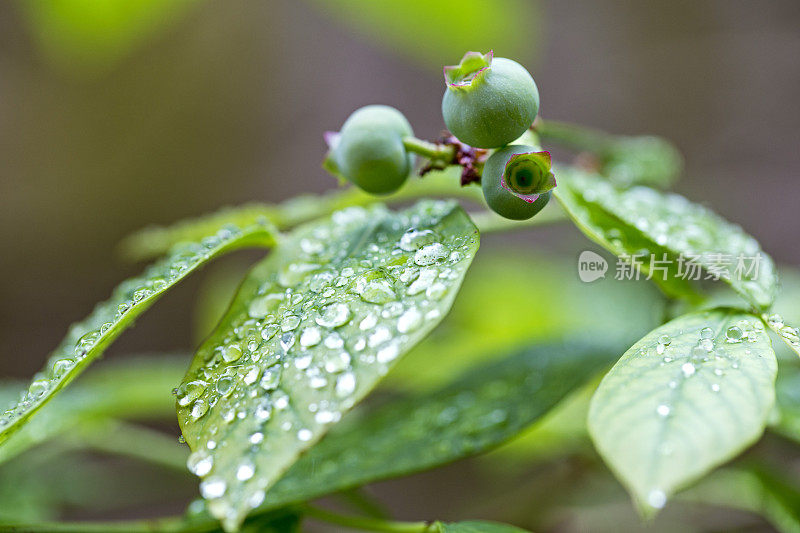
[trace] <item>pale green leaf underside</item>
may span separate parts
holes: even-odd
[[[537,345],[474,368],[439,390],[396,400],[364,416],[351,416],[333,430],[316,446],[303,455],[268,493],[263,508],[271,509],[379,480],[405,475],[434,467],[485,451],[513,437],[546,413],[568,394],[615,360],[616,349],[588,340]]]
[[[452,523],[436,522],[432,525],[431,529],[432,533],[436,532],[441,533],[524,533],[528,531],[511,525],[494,522],[474,520],[476,521],[464,521]]]
[[[164,293],[195,270],[216,256],[235,249],[250,246],[265,246],[275,242],[272,227],[266,223],[258,223],[245,227],[227,226],[197,242],[184,244],[178,247],[166,258],[148,267],[141,276],[127,280],[117,287],[109,300],[99,304],[89,316],[81,322],[74,324],[61,344],[51,355],[44,369],[35,376],[33,381],[17,402],[0,415],[0,442],[8,438],[23,422],[48,401],[63,387],[83,371],[89,364],[100,356],[106,348]]]
[[[22,452],[69,430],[79,424],[109,418],[142,419],[167,418],[174,410],[170,391],[180,379],[186,367],[186,356],[159,355],[155,356],[126,358],[89,372],[74,385],[59,395],[0,445],[0,463],[7,461]],[[0,399],[16,397],[17,386],[10,396],[11,386],[3,384],[0,388]]]
[[[704,270],[703,279],[712,274],[727,282],[750,304],[761,309],[771,306],[776,290],[777,278],[773,261],[760,247],[757,241],[737,226],[726,221],[705,207],[692,203],[682,196],[641,186],[621,190],[594,175],[572,168],[559,168],[559,186],[555,190],[557,196],[569,213],[589,236],[618,255],[621,249],[628,254],[644,254],[644,262],[648,264],[652,253],[660,260],[664,251],[668,252],[670,275],[677,274],[679,255],[686,261],[691,260]],[[631,250],[641,245],[625,242],[636,230],[639,234],[634,236],[638,241],[643,237],[651,242],[641,250]],[[613,223],[613,217],[625,224],[625,228]],[[691,268],[684,264],[683,273]]]
[[[606,462],[629,490],[646,515],[661,507],[671,494],[737,454],[761,435],[775,400],[774,385],[778,364],[763,325],[756,317],[735,310],[717,309],[684,315],[656,329],[631,347],[601,382],[592,400],[588,420],[589,430],[596,447]]]
[[[204,478],[200,488],[212,511],[228,529],[235,529],[251,509],[260,505],[266,491],[303,451],[309,448],[386,374],[395,361],[431,330],[447,312],[478,246],[478,232],[464,211],[452,202],[425,201],[401,213],[392,213],[382,206],[349,208],[295,230],[247,277],[216,332],[201,346],[179,392],[178,415],[185,438],[194,452],[189,467]]]
[[[786,322],[782,315],[774,314],[769,316],[765,315],[762,317],[768,327],[780,337],[790,349],[800,356],[800,328],[794,326]]]

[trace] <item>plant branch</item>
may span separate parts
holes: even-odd
[[[322,521],[343,526],[349,528],[354,529],[387,533],[430,533],[431,529],[429,524],[425,522],[401,522],[384,520],[357,516],[343,515],[319,508],[310,506],[303,506],[302,510],[306,516]]]

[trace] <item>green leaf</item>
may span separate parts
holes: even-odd
[[[642,186],[622,190],[595,175],[572,168],[560,168],[557,174],[559,186],[555,190],[556,196],[579,227],[588,236],[617,255],[638,256],[645,264],[644,273],[649,271],[651,253],[657,260],[668,259],[667,270],[667,281],[662,281],[662,272],[652,277],[668,294],[679,295],[687,289],[688,279],[721,279],[731,285],[745,300],[756,308],[763,309],[771,305],[776,291],[777,277],[772,259],[762,251],[756,240],[742,231],[740,227],[726,221],[705,207],[690,202],[683,197],[673,193],[666,193]],[[689,264],[689,260],[698,267],[696,273]],[[706,273],[701,277],[700,267]]]
[[[483,521],[462,521],[453,523],[436,522],[432,525],[431,530],[441,533],[524,533],[528,531],[514,526],[495,522]]]
[[[440,389],[395,400],[366,415],[348,417],[317,445],[306,453],[267,494],[263,508],[271,509],[379,480],[405,475],[434,467],[485,451],[509,439],[544,415],[564,397],[613,361],[616,350],[595,339],[531,346],[468,371]]]
[[[630,492],[644,514],[650,514],[663,506],[670,495],[736,455],[761,436],[775,399],[774,384],[778,365],[769,339],[760,320],[742,312],[729,309],[717,309],[682,316],[656,329],[631,347],[601,382],[592,400],[588,420],[590,434],[600,454]]]
[[[428,333],[447,312],[478,246],[478,232],[464,211],[454,203],[426,201],[396,215],[378,204],[368,209],[352,207],[298,229],[280,243],[275,252],[250,273],[216,332],[201,346],[179,392],[178,414],[183,433],[194,453],[190,462],[194,472],[206,476],[200,487],[212,512],[229,529],[235,529],[251,509],[260,504],[265,492],[304,450],[308,449],[385,375],[397,359]]]
[[[186,356],[161,355],[157,357],[136,357],[123,359],[89,372],[74,385],[56,397],[38,413],[0,445],[0,463],[7,461],[25,450],[72,429],[78,424],[109,418],[142,419],[167,418],[175,410],[170,391],[180,379],[186,368]],[[18,390],[17,383],[0,386],[0,400],[15,397]]]
[[[436,67],[456,63],[467,50],[487,52],[491,47],[500,55],[521,61],[529,60],[541,39],[540,23],[542,19],[538,2],[526,0],[494,0],[490,3],[480,0],[439,0],[435,2],[424,0],[406,0],[402,2],[377,2],[369,0],[314,0],[320,9],[393,53],[398,53],[428,67]]]
[[[127,280],[116,288],[110,299],[98,305],[87,318],[71,327],[66,338],[50,357],[44,369],[36,375],[27,390],[22,394],[17,402],[0,415],[0,444],[16,431],[25,421],[102,354],[107,347],[125,330],[131,326],[135,319],[172,287],[211,259],[229,251],[245,247],[269,245],[274,242],[273,230],[267,223],[259,223],[243,228],[229,226],[199,242],[185,244],[177,248],[170,256],[148,267],[141,276]]]

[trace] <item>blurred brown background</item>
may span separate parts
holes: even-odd
[[[56,28],[47,11],[48,2],[3,2],[0,12],[0,375],[26,377],[36,371],[72,321],[81,318],[121,280],[142,268],[119,261],[114,248],[123,236],[145,225],[173,221],[246,201],[279,201],[300,192],[325,190],[337,184],[318,167],[325,149],[320,132],[337,128],[353,108],[380,101],[404,110],[419,136],[434,138],[443,126],[439,109],[442,86],[440,66],[460,59],[453,50],[472,45],[469,32],[443,47],[415,33],[425,31],[406,18],[387,21],[393,32],[323,1],[202,1],[176,2],[157,25],[130,28],[130,41],[114,47],[101,38],[70,51],[70,28]],[[796,1],[718,1],[647,2],[476,2],[497,25],[508,19],[513,40],[495,45],[496,54],[515,56],[529,67],[540,86],[544,117],[580,122],[619,133],[655,133],[672,139],[685,153],[688,173],[677,189],[746,227],[779,262],[799,264],[797,199],[800,195],[800,105],[800,4]],[[187,282],[144,317],[134,333],[125,335],[113,352],[190,348],[194,343],[191,311],[208,276],[252,258],[241,254]],[[577,247],[584,241],[567,227],[562,236]]]

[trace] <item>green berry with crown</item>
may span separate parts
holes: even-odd
[[[491,51],[484,55],[477,52],[468,52],[458,65],[445,67],[444,72],[447,86],[442,101],[442,111],[445,124],[452,134],[462,142],[477,148],[499,148],[517,139],[529,128],[536,117],[539,109],[539,95],[537,86],[529,72],[517,62],[506,58],[494,58]]]
[[[493,153],[487,160],[483,169],[481,181],[482,190],[487,204],[493,211],[506,218],[516,220],[523,220],[531,218],[544,208],[551,196],[551,191],[556,185],[554,176],[551,170],[550,153],[531,146],[521,145],[510,145]]]

